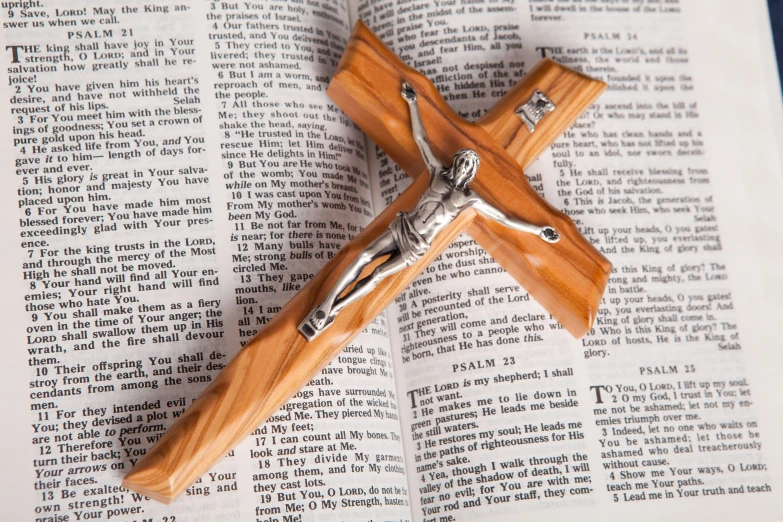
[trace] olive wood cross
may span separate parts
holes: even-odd
[[[581,235],[572,221],[541,198],[528,183],[522,171],[582,114],[603,90],[605,85],[546,59],[539,64],[476,123],[467,122],[453,112],[426,78],[400,61],[363,23],[358,22],[327,92],[338,105],[415,180],[410,187],[334,257],[235,357],[122,481],[125,487],[168,504],[264,421],[326,365],[385,308],[462,232],[466,231],[574,336],[581,337],[592,327],[611,268],[610,263]],[[558,243],[550,244],[531,234],[513,231],[471,210],[463,212],[434,239],[430,248],[418,262],[384,279],[372,292],[347,307],[321,335],[309,342],[296,330],[301,321],[327,294],[339,276],[368,245],[389,227],[397,212],[410,210],[428,184],[424,163],[412,135],[409,109],[399,92],[404,81],[413,86],[434,154],[447,166],[457,149],[475,149],[482,163],[470,188],[505,214],[536,225],[552,225],[562,237]],[[557,108],[535,124],[534,133],[521,108],[540,90]]]

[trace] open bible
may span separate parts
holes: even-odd
[[[576,515],[605,520],[660,519],[766,520],[780,518],[781,434],[775,370],[782,361],[774,323],[779,311],[780,166],[781,106],[763,1],[729,4],[643,0],[596,2],[573,0],[193,2],[110,3],[36,0],[3,3],[3,122],[5,277],[3,395],[4,500],[13,520],[261,520],[572,520]],[[594,330],[576,341],[468,236],[461,236],[352,345],[175,503],[165,507],[119,486],[123,476],[248,340],[344,245],[411,182],[324,94],[355,21],[361,19],[409,64],[426,74],[460,115],[476,120],[544,56],[606,81],[609,90],[525,173],[536,189],[568,215],[615,266]]]

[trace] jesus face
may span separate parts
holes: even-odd
[[[476,175],[480,162],[478,154],[474,151],[470,149],[461,149],[454,155],[452,165],[452,180],[456,188],[463,190],[467,189],[470,183]]]

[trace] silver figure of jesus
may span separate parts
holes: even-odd
[[[478,154],[470,149],[462,149],[455,153],[450,167],[445,167],[432,152],[420,114],[415,90],[406,81],[402,88],[401,94],[408,104],[411,117],[413,136],[429,172],[430,182],[411,212],[399,212],[386,231],[366,247],[343,273],[324,301],[308,314],[299,326],[300,333],[310,342],[327,328],[342,309],[369,293],[385,278],[417,262],[427,252],[436,236],[456,219],[459,214],[471,208],[507,227],[536,235],[546,242],[555,243],[561,238],[552,226],[539,227],[507,216],[469,189],[469,185],[477,173],[480,162]],[[357,281],[364,269],[383,257],[387,257],[369,275]],[[345,291],[355,283],[350,291]]]

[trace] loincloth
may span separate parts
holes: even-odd
[[[412,225],[408,217],[407,213],[401,211],[393,221],[389,224],[389,229],[399,249],[401,255],[405,261],[407,266],[410,266],[420,259],[429,250],[430,245]]]

